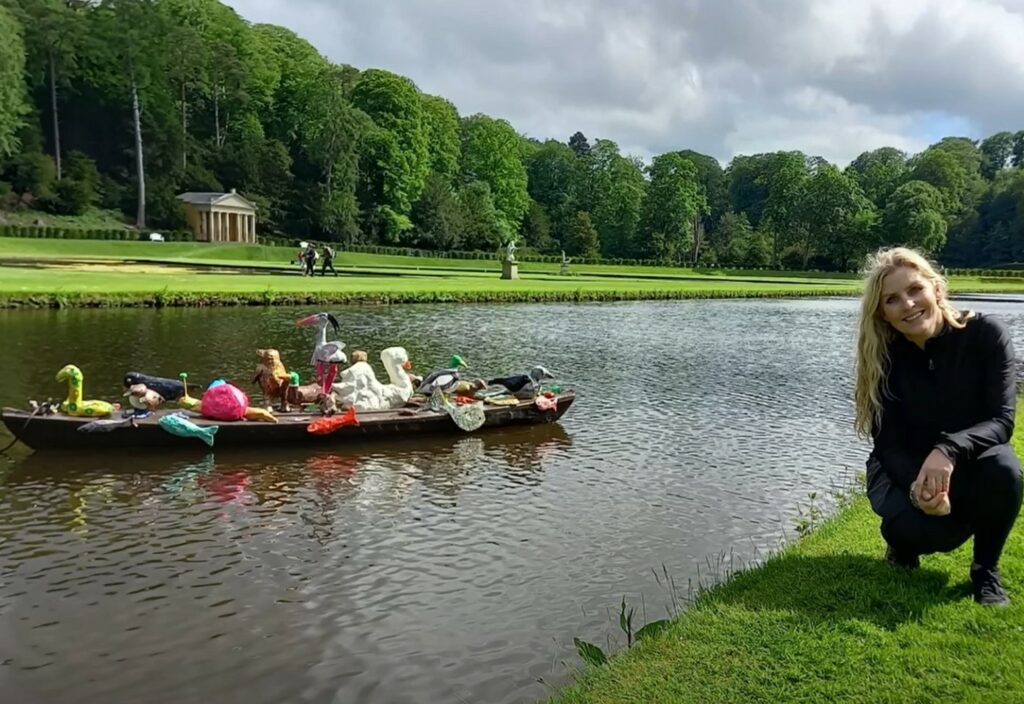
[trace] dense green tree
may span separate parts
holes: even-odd
[[[871,231],[873,219],[868,213],[876,211],[874,205],[863,194],[856,183],[834,165],[826,164],[817,168],[807,181],[801,205],[803,225],[801,229],[804,239],[802,243],[802,264],[805,269],[813,253],[818,252],[831,259],[838,269],[846,269],[850,260],[855,254],[866,249],[868,245],[865,239]]]
[[[13,7],[19,13],[26,35],[27,62],[26,66],[30,90],[46,85],[49,97],[48,113],[50,118],[53,153],[56,166],[56,179],[61,179],[63,170],[60,131],[60,90],[68,85],[70,75],[76,66],[78,49],[89,36],[84,31],[83,12],[85,3],[80,0],[17,0]]]
[[[502,245],[509,237],[511,233],[505,229],[506,225],[497,209],[488,184],[481,181],[471,181],[461,188],[458,195],[461,211],[462,239],[466,248],[472,250],[493,251]]]
[[[530,204],[521,226],[520,230],[525,246],[532,248],[540,252],[547,253],[555,251],[556,244],[551,235],[551,224],[549,215],[543,205],[531,199]]]
[[[577,200],[575,195],[577,161],[574,153],[566,144],[553,140],[548,140],[535,149],[527,164],[528,180],[528,193],[533,200],[543,206],[551,221],[552,234],[558,242],[562,242],[570,224]]]
[[[770,234],[761,229],[753,229],[744,213],[737,214],[727,210],[720,218],[713,231],[713,235],[708,253],[711,261],[722,266],[748,268],[758,268],[767,266],[771,263],[772,245]]]
[[[692,221],[707,208],[706,199],[701,192],[696,168],[691,161],[674,152],[654,157],[649,170],[650,179],[639,249],[643,256],[664,261],[677,261],[689,255],[693,244]]]
[[[385,193],[384,204],[398,214],[408,214],[422,191],[429,168],[429,155],[427,145],[427,131],[424,126],[421,96],[413,83],[408,79],[380,69],[371,69],[363,72],[352,93],[352,104],[369,115],[378,128],[393,136],[396,148],[388,152],[388,160],[376,163],[376,168],[386,171],[394,186]]]
[[[713,229],[721,214],[729,206],[724,171],[716,158],[690,150],[683,150],[678,153],[693,163],[697,171],[697,175],[701,190],[707,202],[707,209],[692,222],[693,238],[691,261],[695,264],[699,261],[706,234]]]
[[[983,160],[981,167],[982,176],[991,180],[1001,170],[1009,165],[1013,153],[1014,137],[1013,133],[1004,131],[994,134],[982,141],[980,148]]]
[[[528,206],[527,172],[520,156],[520,137],[508,122],[478,114],[462,120],[462,177],[464,182],[481,181],[488,185],[504,232],[511,234],[517,231]]]
[[[847,173],[860,187],[863,193],[878,207],[884,207],[890,196],[907,177],[907,156],[903,151],[890,147],[882,147],[859,155],[847,168]]]
[[[570,147],[577,157],[583,158],[589,156],[591,149],[589,142],[585,135],[581,132],[577,131],[568,139],[568,146]]]
[[[1011,161],[1012,166],[1017,167],[1024,165],[1024,130],[1020,130],[1014,134]]]
[[[453,182],[458,172],[461,153],[459,116],[455,107],[450,101],[436,96],[422,95],[424,125],[427,141],[430,171],[446,179],[449,183]]]
[[[566,251],[571,254],[585,258],[597,257],[600,253],[600,245],[597,232],[588,213],[581,211],[576,214],[566,242]]]
[[[945,197],[936,187],[924,181],[912,180],[902,185],[893,193],[885,210],[883,222],[888,243],[919,247],[931,253],[940,250],[946,241],[947,222],[943,215],[943,211],[947,206]]]
[[[0,158],[14,153],[20,147],[17,135],[24,123],[24,116],[27,111],[23,78],[25,66],[25,49],[22,37],[22,29],[12,13],[0,4]]]
[[[631,255],[635,245],[646,188],[646,184],[641,163],[621,155],[617,145],[609,140],[599,139],[595,143],[588,157],[577,160],[577,174],[581,182],[575,189],[576,198],[575,206],[582,209],[589,201],[592,211],[582,210],[590,216],[598,234],[600,250],[603,255],[611,257],[626,257]],[[587,193],[587,198],[580,197],[580,193]]]
[[[413,208],[412,217],[414,228],[409,242],[411,246],[437,250],[454,250],[459,248],[462,225],[461,207],[448,177],[437,173],[430,173],[428,177],[422,194]]]
[[[954,154],[942,149],[929,149],[916,158],[910,176],[911,181],[919,181],[932,185],[942,196],[942,212],[950,217],[959,211],[967,191],[968,174]]]
[[[767,156],[761,163],[761,173],[757,176],[758,181],[765,189],[766,193],[762,212],[772,236],[772,261],[776,266],[779,262],[782,248],[795,241],[799,241],[806,236],[804,232],[804,220],[800,205],[809,178],[807,158],[801,152],[777,152]]]

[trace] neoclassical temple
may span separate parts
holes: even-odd
[[[233,189],[228,193],[185,192],[176,197],[184,203],[186,218],[193,232],[196,241],[256,243],[256,206]]]

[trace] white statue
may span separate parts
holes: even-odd
[[[514,251],[515,253],[516,245],[515,239],[513,236],[509,241],[506,247],[506,261],[511,262],[516,262]]]

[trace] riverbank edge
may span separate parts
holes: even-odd
[[[1000,567],[1014,603],[1007,609],[991,609],[974,605],[965,579],[972,540],[952,553],[925,557],[920,570],[911,571],[886,564],[877,518],[861,488],[848,490],[839,496],[839,509],[809,532],[756,565],[726,576],[723,580],[701,591],[665,632],[612,657],[606,666],[586,668],[574,681],[557,690],[547,704],[590,704],[764,701],[962,701],[968,693],[982,700],[1002,700],[988,696],[1024,690],[1019,664],[1024,648],[1024,531],[1019,525],[1008,539]],[[1024,394],[1018,396],[1016,430],[1010,444],[1024,463]],[[813,653],[798,644],[799,636],[808,639]],[[696,642],[703,634],[711,644]],[[836,568],[823,569],[830,560]],[[930,643],[921,634],[933,635]]]
[[[661,300],[836,297],[851,297],[857,293],[849,289],[781,290],[777,291],[679,290],[615,291],[600,290],[508,291],[474,291],[361,292],[327,291],[302,293],[267,290],[251,292],[211,292],[207,293],[162,291],[106,294],[100,293],[0,293],[0,309],[129,308],[266,306],[279,305],[379,305],[445,303],[521,303],[604,302]]]

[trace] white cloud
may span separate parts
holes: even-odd
[[[795,148],[845,164],[863,150],[889,145],[913,152],[926,145],[939,125],[963,125],[968,135],[978,139],[998,130],[1024,130],[1024,0],[655,0],[625,4],[609,0],[392,0],[383,4],[359,0],[233,0],[232,5],[249,21],[283,24],[311,42],[330,59],[363,68],[382,67],[412,78],[422,90],[450,98],[463,114],[482,112],[506,119],[530,137],[566,139],[574,131],[617,141],[623,149],[645,156],[689,147],[726,161],[736,154]]]

